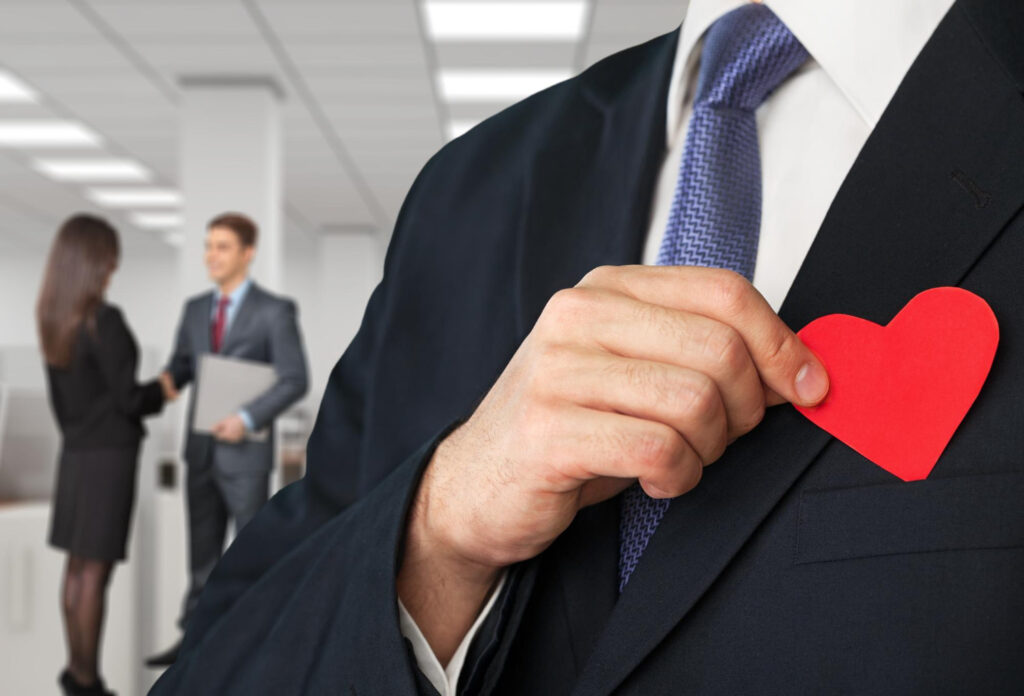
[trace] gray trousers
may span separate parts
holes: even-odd
[[[229,518],[233,520],[236,536],[267,501],[269,489],[269,471],[226,474],[213,466],[197,467],[189,466],[187,476],[187,498],[190,562],[190,585],[185,598],[179,625],[183,630],[197,604],[202,589],[223,552]]]

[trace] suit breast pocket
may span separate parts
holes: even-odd
[[[799,502],[795,563],[802,564],[900,554],[991,548],[1008,548],[1024,546],[1024,471],[951,477],[850,488],[803,491]]]

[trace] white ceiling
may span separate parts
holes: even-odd
[[[283,88],[285,216],[289,234],[339,228],[372,228],[388,234],[413,177],[444,141],[448,118],[481,118],[501,109],[501,104],[444,104],[437,99],[434,76],[438,68],[507,67],[571,67],[575,72],[609,54],[676,27],[682,16],[686,0],[592,0],[584,39],[577,43],[432,43],[423,33],[423,8],[414,0],[0,0],[0,64],[42,94],[38,104],[0,104],[0,118],[58,117],[79,120],[103,136],[105,154],[134,158],[155,172],[158,186],[176,186],[178,79],[183,75],[228,74],[272,76]],[[121,230],[127,247],[145,251],[167,250],[159,233],[131,228],[126,214],[97,208],[83,197],[83,185],[57,183],[35,172],[28,164],[34,155],[82,155],[75,151],[0,149],[0,252],[46,247],[56,226],[71,212],[85,210],[107,215]]]

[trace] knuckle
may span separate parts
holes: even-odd
[[[567,320],[577,315],[582,309],[585,299],[586,292],[580,288],[575,287],[562,289],[554,293],[548,301],[542,315],[557,322]]]
[[[719,306],[726,315],[735,316],[743,313],[749,303],[750,284],[742,275],[726,269],[722,269],[714,275],[712,280],[714,293]]]
[[[775,332],[767,341],[762,352],[762,360],[765,367],[771,370],[781,370],[791,365],[795,370],[797,366],[792,365],[794,356],[798,354],[797,349],[797,339],[794,333],[786,331]]]
[[[591,293],[586,289],[577,287],[560,289],[550,297],[543,310],[537,322],[535,330],[542,335],[556,337],[564,334],[567,326],[577,324],[586,317],[591,305]]]
[[[761,398],[752,403],[750,411],[739,425],[741,434],[752,430],[763,420],[765,413],[765,400]]]
[[[703,463],[708,465],[720,458],[724,453],[728,444],[728,431],[727,426],[723,423],[707,454]]]
[[[703,469],[703,464],[698,455],[692,452],[688,454],[684,454],[680,459],[669,487],[668,493],[674,497],[685,494],[694,488],[699,480]]]
[[[684,490],[680,494],[693,490],[699,483],[702,478],[703,470],[703,466],[697,461],[693,466],[692,473],[692,479],[687,484]]]
[[[723,368],[729,374],[734,374],[742,370],[746,365],[747,350],[740,334],[729,326],[723,324],[719,324],[706,334],[703,347],[704,354]]]
[[[628,445],[644,469],[650,471],[659,471],[680,457],[682,448],[682,438],[670,428],[666,426],[655,425],[639,435]]]
[[[684,388],[684,405],[683,410],[693,418],[702,421],[714,413],[718,400],[717,387],[711,378],[701,373],[694,373],[686,382]]]
[[[617,267],[609,265],[603,265],[595,268],[588,272],[579,283],[579,285],[590,286],[605,286],[611,283],[617,272]]]

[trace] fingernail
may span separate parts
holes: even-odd
[[[803,405],[817,404],[825,395],[828,388],[828,377],[823,367],[816,363],[807,363],[801,367],[797,374],[795,382],[795,389],[798,397]]]

